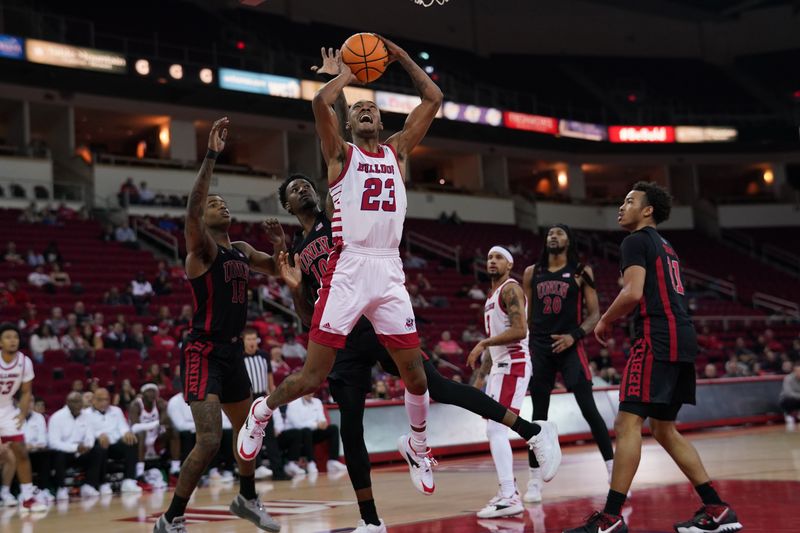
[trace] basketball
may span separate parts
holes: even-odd
[[[384,43],[379,37],[372,33],[358,33],[349,37],[342,46],[342,60],[348,65],[355,76],[363,83],[370,83],[376,80],[383,74],[387,64],[388,52]]]

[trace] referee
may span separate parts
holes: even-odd
[[[257,332],[254,328],[248,327],[243,330],[244,358],[245,366],[251,382],[253,397],[264,396],[274,389],[274,383],[272,369],[269,356],[265,351],[259,349],[260,339]],[[262,451],[269,461],[273,480],[286,480],[291,479],[283,472],[283,461],[281,452],[278,446],[274,431],[273,421],[271,419],[265,430],[264,448]],[[267,477],[266,466],[258,466],[256,473],[257,478]]]

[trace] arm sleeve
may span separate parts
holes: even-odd
[[[117,408],[115,411],[115,415],[117,419],[117,425],[120,435],[123,436],[129,432],[130,432],[130,427],[126,419],[124,414],[121,409]]]
[[[625,238],[621,245],[620,271],[623,272],[630,266],[636,266],[647,267],[647,235],[641,231],[630,235]]]

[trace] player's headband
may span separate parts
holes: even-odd
[[[511,253],[505,248],[500,246],[493,246],[489,251],[487,255],[491,255],[493,253],[498,253],[504,257],[508,262],[513,264],[513,257]]]
[[[156,384],[152,383],[147,383],[143,385],[142,384],[140,391],[142,393],[146,392],[146,391],[151,389],[156,391],[157,392],[158,391],[158,387]]]

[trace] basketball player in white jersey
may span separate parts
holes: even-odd
[[[145,467],[145,460],[147,456],[156,454],[155,445],[159,438],[164,432],[164,428],[167,421],[167,410],[166,401],[159,397],[159,390],[157,385],[153,383],[144,383],[140,389],[141,397],[137,397],[129,406],[129,419],[131,426],[131,430],[137,437],[139,448],[139,459],[136,465],[136,476],[140,483],[147,485],[143,479]],[[162,488],[157,485],[152,488]]]
[[[486,394],[510,410],[518,414],[527,391],[532,369],[527,337],[527,301],[520,284],[510,276],[513,265],[513,255],[500,245],[490,248],[487,259],[487,269],[491,282],[491,291],[485,303],[484,321],[487,338],[478,343],[468,356],[467,362],[473,369],[482,354],[482,359],[477,387],[486,379]],[[525,511],[517,489],[513,469],[513,456],[507,427],[492,420],[487,420],[487,432],[492,456],[499,478],[499,491],[477,515],[481,518],[494,518],[515,515]],[[542,476],[548,481],[554,477],[561,460],[561,453],[557,438],[557,430],[554,422],[535,421],[541,428],[540,433],[533,438],[537,441],[533,447],[534,453],[546,457],[547,471]]]
[[[2,323],[0,327],[0,407],[0,442],[9,444],[15,456],[17,464],[17,474],[20,485],[20,512],[43,512],[47,510],[47,497],[33,486],[31,464],[24,441],[22,427],[31,405],[32,384],[34,376],[33,365],[31,359],[19,352],[20,338],[18,329],[12,323]],[[19,409],[14,407],[14,396],[20,390]]]
[[[313,315],[307,358],[301,372],[290,375],[269,397],[256,400],[243,430],[238,435],[238,450],[244,459],[254,458],[260,449],[264,427],[274,409],[317,389],[330,372],[338,349],[344,348],[346,338],[362,314],[371,322],[378,336],[396,363],[406,387],[405,402],[412,433],[399,437],[398,448],[409,465],[413,485],[424,494],[434,493],[432,467],[435,463],[426,442],[426,423],[429,400],[413,310],[404,283],[405,279],[398,250],[407,207],[405,183],[409,155],[426,134],[442,102],[442,92],[405,51],[391,41],[384,39],[389,55],[389,62],[396,61],[409,73],[422,101],[409,115],[402,130],[381,144],[380,135],[383,128],[380,113],[373,101],[357,101],[348,110],[346,129],[352,133],[353,143],[347,143],[340,133],[340,124],[332,106],[347,85],[357,81],[352,72],[342,61],[340,51],[334,53],[340,74],[317,91],[312,104],[317,130],[328,169],[328,181],[334,209],[331,220],[334,249],[330,254]]]

